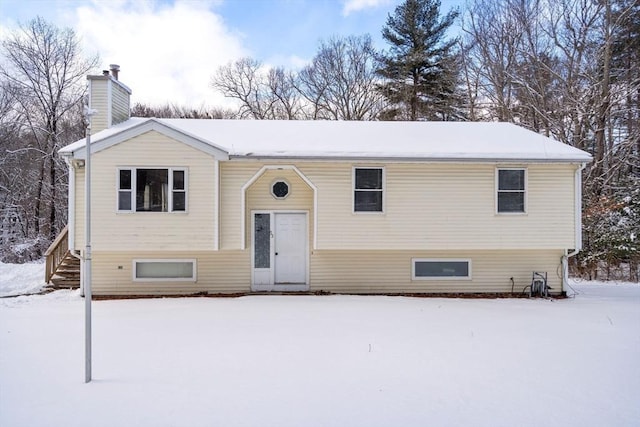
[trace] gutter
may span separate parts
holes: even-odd
[[[544,158],[532,158],[528,159],[522,158],[495,157],[477,158],[451,157],[443,157],[389,156],[380,156],[334,155],[336,156],[326,155],[315,156],[307,155],[255,155],[251,153],[247,154],[229,154],[229,160],[240,161],[286,161],[290,162],[295,161],[318,161],[324,162],[328,161],[341,162],[347,161],[370,162],[384,162],[388,163],[393,162],[421,163],[425,162],[436,163],[440,162],[445,163],[530,163],[547,164],[552,163],[556,164],[561,163],[581,163],[583,168],[587,159],[583,158],[558,158],[554,159]]]

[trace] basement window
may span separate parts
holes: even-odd
[[[412,280],[450,280],[471,279],[471,260],[467,259],[414,259],[412,261]]]
[[[118,172],[118,191],[117,200],[119,212],[187,212],[187,170],[182,168],[120,168]]]
[[[185,281],[196,282],[196,259],[175,260],[155,259],[153,260],[133,260],[134,281]]]

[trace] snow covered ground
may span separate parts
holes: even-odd
[[[7,264],[0,262],[0,297],[37,293],[44,288],[44,275],[45,269],[44,262],[19,264]]]
[[[237,298],[188,298],[93,301],[93,382],[84,384],[84,303],[78,292],[60,291],[44,295],[0,298],[0,426],[226,426],[610,426],[640,426],[640,284],[578,283],[575,298],[560,300],[494,300],[353,296],[252,296]],[[34,288],[35,275],[0,264],[0,292],[11,293]],[[16,270],[10,285],[4,270]]]

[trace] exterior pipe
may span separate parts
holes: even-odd
[[[91,238],[91,116],[97,112],[89,107],[85,107],[85,113],[88,123],[86,131],[86,148],[85,171],[85,246],[83,276],[84,293],[85,303],[85,383],[89,383],[92,379],[92,315],[91,310],[92,294],[91,285],[92,267],[91,263],[92,259]]]

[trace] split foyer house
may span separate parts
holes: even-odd
[[[567,258],[581,248],[581,169],[591,158],[588,153],[508,123],[291,121],[226,120],[129,118],[129,88],[119,81],[115,72],[89,76],[90,106],[98,111],[91,121],[92,215],[92,290],[96,295],[222,293],[262,291],[319,291],[357,293],[511,292],[512,287],[518,292],[531,282],[532,272],[546,272],[553,293],[564,291]],[[86,140],[80,140],[59,151],[69,166],[69,250],[80,258],[83,254]]]

